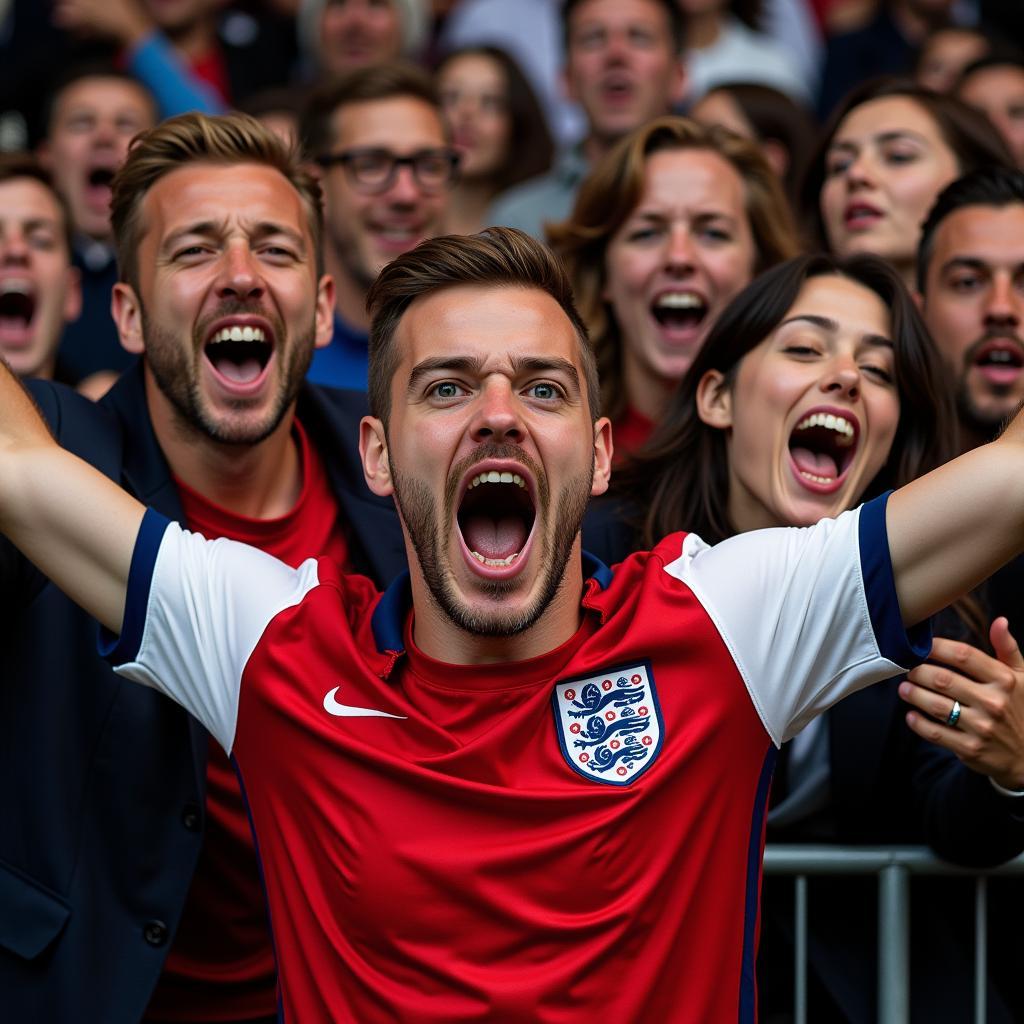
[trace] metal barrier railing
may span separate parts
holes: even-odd
[[[884,847],[843,847],[820,845],[766,845],[764,873],[795,877],[794,915],[795,919],[794,1006],[795,1024],[807,1024],[807,878],[816,875],[878,875],[878,1024],[908,1024],[910,1005],[910,875],[951,875],[975,877],[974,1024],[986,1024],[987,933],[987,878],[992,875],[1024,875],[1024,855],[996,868],[983,871],[958,867],[939,859],[925,847],[902,846]]]

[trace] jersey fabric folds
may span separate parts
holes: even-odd
[[[414,1020],[418,1022],[631,1020],[754,1022],[754,961],[766,798],[777,745],[846,693],[899,672],[928,654],[928,627],[906,633],[901,623],[889,557],[883,499],[810,528],[751,532],[713,547],[681,533],[611,570],[588,558],[579,630],[559,648],[524,663],[478,666],[440,664],[415,648],[407,579],[379,595],[364,578],[340,575],[326,559],[291,568],[241,544],[205,541],[149,511],[135,546],[123,632],[107,652],[121,673],[169,694],[195,714],[233,756],[248,802],[268,893],[285,1020],[296,1022]]]

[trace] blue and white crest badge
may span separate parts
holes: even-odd
[[[561,749],[570,766],[587,779],[611,785],[628,785],[648,769],[661,750],[663,727],[662,718],[651,669],[646,663],[608,671],[603,674],[556,684],[552,702]]]

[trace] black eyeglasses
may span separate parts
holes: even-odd
[[[459,158],[455,151],[447,148],[425,149],[408,156],[397,156],[389,150],[381,148],[356,148],[337,153],[320,155],[316,162],[325,169],[337,164],[342,165],[351,183],[362,191],[374,193],[386,191],[394,183],[399,166],[409,166],[419,187],[427,192],[438,192],[452,185],[456,180]]]

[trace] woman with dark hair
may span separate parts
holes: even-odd
[[[683,381],[650,445],[619,475],[618,491],[635,511],[635,531],[625,547],[646,547],[669,532],[686,528],[712,544],[755,528],[809,525],[914,479],[950,458],[955,450],[953,405],[932,343],[911,297],[893,268],[875,256],[801,256],[764,273],[725,309]],[[904,724],[897,679],[849,696],[782,748],[768,818],[768,840],[776,843],[928,843],[944,858],[973,867],[997,864],[1024,849],[1024,826],[1015,799],[1001,794],[947,751],[923,742]],[[874,898],[873,879],[814,880],[811,896],[808,941],[810,1020],[865,1022],[875,1019],[875,924],[862,908]],[[943,899],[926,890],[914,894],[914,1021],[967,1019],[973,990],[960,965],[969,954],[961,940],[960,903],[947,900],[949,879],[942,879]],[[768,877],[763,887],[760,1002],[764,1017],[789,1010],[792,981],[793,894],[784,880]],[[984,621],[975,602],[965,602],[956,627],[960,636],[974,640]],[[617,561],[624,549],[596,553]]]
[[[647,547],[671,531],[687,528],[712,544],[743,530],[775,525],[809,525],[913,479],[948,460],[956,453],[951,399],[939,359],[914,302],[894,271],[877,257],[857,256],[844,259],[822,254],[795,258],[762,274],[724,310],[692,364],[648,445],[619,474],[622,487],[645,513],[638,546]],[[799,313],[800,296],[838,284],[843,295],[857,293],[851,308],[871,307],[885,312],[884,330],[874,332],[878,342],[866,346],[842,368],[854,377],[855,398],[844,398],[839,405],[866,406],[849,445],[834,427],[801,428],[803,406],[771,423],[749,423],[748,412],[770,382],[750,380],[751,367],[770,351],[779,363],[775,377],[808,367],[808,400],[836,405],[829,395],[844,390],[826,377],[831,368],[821,326]],[[876,448],[878,414],[864,404],[878,394],[887,396],[885,441]],[[735,410],[740,422],[725,422],[715,410],[721,404]],[[745,468],[768,475],[761,494],[758,481],[744,479]],[[823,317],[842,322],[838,309]]]
[[[798,186],[813,144],[816,128],[810,112],[784,93],[767,85],[744,82],[729,82],[715,86],[690,109],[689,116],[703,124],[717,124],[759,144],[768,162],[783,183],[788,198],[795,203]]]
[[[614,421],[618,455],[640,447],[668,404],[672,394],[724,307],[758,272],[796,254],[799,242],[778,180],[757,145],[719,127],[706,127],[686,118],[668,117],[654,120],[621,140],[601,161],[581,186],[571,218],[548,229],[552,246],[565,260],[580,312],[590,331],[600,368],[603,412]]]
[[[554,151],[552,139],[536,96],[516,62],[502,50],[488,45],[451,51],[441,62],[435,74],[444,118],[460,156],[460,181],[450,194],[447,228],[452,233],[469,234],[482,230],[487,210],[496,194],[549,169]]]
[[[954,97],[934,93],[906,79],[883,78],[870,81],[849,93],[830,120],[811,159],[800,192],[800,210],[815,243],[841,256],[866,251],[883,257],[896,268],[909,288],[913,287],[915,256],[922,222],[942,187],[966,173],[989,163],[1012,165],[1012,156],[990,122]]]

